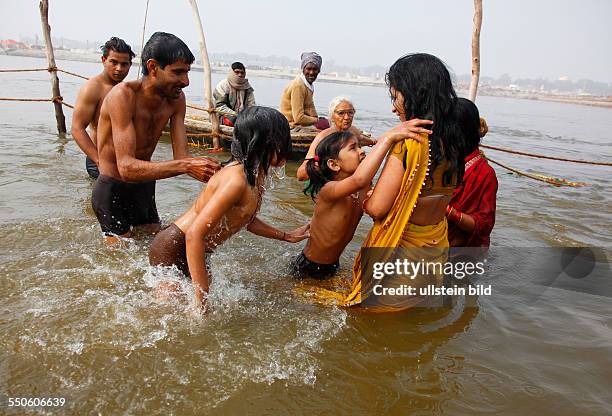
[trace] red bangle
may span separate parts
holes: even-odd
[[[448,220],[454,223],[458,223],[461,219],[462,213],[457,210],[457,209],[452,207],[448,204],[446,212],[446,216]],[[454,215],[453,212],[453,208],[454,210]]]
[[[454,222],[456,223],[459,223],[461,219],[462,215],[463,214],[456,209],[455,210]]]

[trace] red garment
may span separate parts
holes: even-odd
[[[474,218],[475,228],[471,234],[460,229],[454,223],[449,222],[448,238],[451,246],[476,247],[490,247],[490,236],[495,222],[496,198],[498,183],[494,169],[488,164],[485,158],[481,157],[472,164],[464,174],[463,181],[454,191],[449,205],[457,210]],[[479,155],[480,150],[478,148],[465,158],[466,162]]]
[[[228,118],[224,116],[221,120],[223,125],[231,127],[234,127],[234,123]]]

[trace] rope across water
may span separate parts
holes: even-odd
[[[498,151],[530,157],[537,158],[568,162],[586,164],[592,165],[607,166],[612,166],[612,163],[608,162],[599,162],[580,160],[572,159],[541,155],[518,151],[513,150],[509,149],[486,145],[481,144],[480,147]]]
[[[51,72],[60,72],[86,80],[89,80],[89,78],[85,76],[72,72],[68,71],[55,67],[49,68],[43,68],[21,69],[0,69],[0,73],[9,73],[32,72],[44,72],[42,71]],[[185,105],[189,108],[209,113],[210,114],[218,112],[215,108],[207,108],[191,103]],[[0,100],[9,101],[50,101],[47,99],[28,99],[6,98],[0,98]],[[71,108],[75,108],[73,106],[63,103]]]

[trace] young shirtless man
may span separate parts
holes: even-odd
[[[98,154],[96,144],[96,136],[101,104],[104,98],[113,87],[125,79],[128,74],[135,55],[128,44],[121,39],[113,36],[101,47],[102,53],[101,61],[103,66],[103,72],[87,81],[81,88],[77,97],[72,119],[72,125],[71,132],[77,144],[86,155],[86,170],[91,178],[95,179],[99,176],[98,165]],[[89,132],[86,130],[89,125]]]
[[[117,242],[116,236],[131,237],[131,227],[142,226],[148,231],[157,232],[161,226],[155,202],[155,180],[187,174],[205,183],[221,166],[213,159],[202,157],[189,157],[184,121],[186,102],[182,89],[189,85],[188,72],[195,59],[185,43],[171,33],[155,32],[142,50],[143,79],[119,84],[108,93],[101,106],[98,128],[98,141],[97,145],[100,175],[97,180],[92,193],[92,205],[108,243]],[[169,121],[174,160],[153,162],[151,158],[163,129]]]

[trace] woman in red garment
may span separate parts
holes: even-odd
[[[487,133],[488,128],[484,119],[480,119],[478,109],[472,102],[464,98],[459,98],[455,110],[454,116],[457,127],[464,136],[468,154],[465,159],[465,171],[462,183],[458,185],[454,192],[447,208],[448,230],[448,238],[451,247],[490,247],[490,236],[495,222],[496,202],[496,196],[498,184],[495,172],[480,152],[479,146],[480,140]]]

